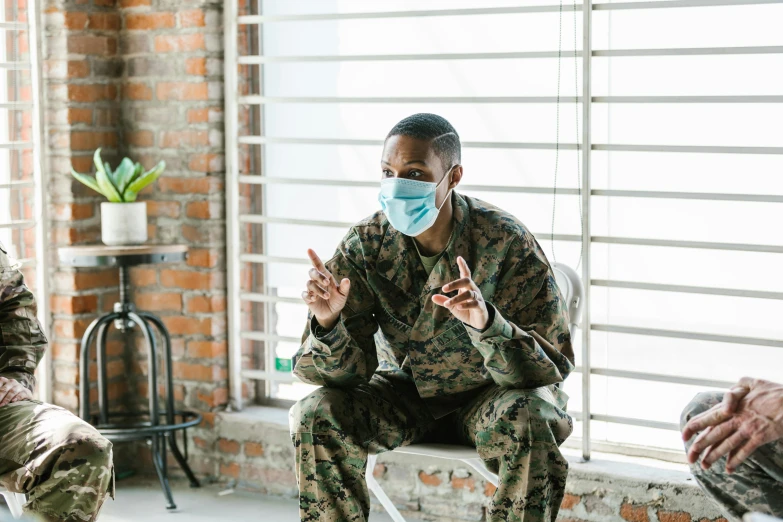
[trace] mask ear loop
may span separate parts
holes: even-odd
[[[436,190],[445,179],[447,179],[451,173],[451,172],[456,165],[457,164],[453,165],[447,170],[446,174],[442,180],[438,184],[436,187]],[[453,190],[453,188],[449,189],[448,193],[439,207],[437,207],[438,212],[440,212],[441,208],[445,205],[445,202],[449,199],[450,195]]]

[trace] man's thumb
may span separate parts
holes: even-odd
[[[350,280],[347,278],[343,278],[345,279],[342,279],[339,286],[339,290],[342,295],[347,295],[350,289]]]

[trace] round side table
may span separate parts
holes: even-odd
[[[100,316],[89,325],[82,338],[80,354],[80,417],[95,426],[101,434],[112,441],[146,440],[151,447],[153,460],[169,509],[176,509],[169,484],[166,454],[167,445],[193,487],[199,487],[199,483],[187,462],[187,436],[183,437],[185,454],[179,451],[175,431],[183,431],[200,423],[203,417],[195,412],[175,410],[174,400],[171,343],[170,336],[162,320],[154,314],[136,310],[129,296],[129,268],[136,265],[181,262],[187,258],[187,245],[151,245],[114,247],[96,245],[61,248],[58,252],[61,265],[73,267],[119,267],[119,302],[115,303],[113,312]],[[108,327],[113,324],[119,331],[126,332],[136,327],[140,329],[147,346],[148,362],[149,411],[133,416],[109,413],[106,359],[106,347]],[[91,414],[89,395],[89,347],[97,337],[98,414]],[[165,408],[162,412],[159,407],[158,378],[158,349],[153,327],[159,331],[164,342],[163,359],[165,363]]]

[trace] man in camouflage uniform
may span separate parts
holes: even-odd
[[[47,342],[36,316],[36,305],[33,295],[25,284],[22,274],[12,266],[6,252],[0,243],[0,485],[10,491],[29,495],[25,511],[33,520],[78,522],[96,520],[98,512],[106,497],[113,492],[112,445],[91,426],[63,408],[33,400],[32,393],[35,384],[34,371],[44,352]]]
[[[783,518],[783,385],[759,379],[744,378],[727,393],[701,393],[684,410],[681,421],[689,461],[692,465],[692,472],[702,487],[718,504],[730,520],[740,520],[747,513],[756,512]]]
[[[476,199],[452,192],[462,178],[458,135],[445,119],[424,113],[402,120],[388,135],[382,159],[383,186],[424,187],[410,181],[424,181],[434,194],[428,205],[439,210],[434,223],[422,233],[406,235],[389,221],[411,225],[391,208],[401,201],[382,201],[386,208],[353,226],[332,259],[323,264],[314,251],[308,251],[313,263],[304,297],[311,315],[295,360],[294,374],[305,382],[322,386],[292,408],[290,416],[300,494],[300,520],[329,522],[366,521],[371,503],[364,477],[368,452],[379,452],[426,440],[470,444],[500,479],[487,516],[490,521],[554,522],[563,496],[568,466],[558,447],[572,432],[572,420],[565,412],[567,398],[558,386],[572,370],[573,356],[568,327],[567,310],[546,257],[530,232],[512,215]]]

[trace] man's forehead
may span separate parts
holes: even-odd
[[[406,164],[416,162],[422,163],[430,165],[437,161],[437,155],[435,154],[430,141],[421,140],[405,136],[392,136],[385,142],[382,158],[382,162],[389,163],[397,163]]]

